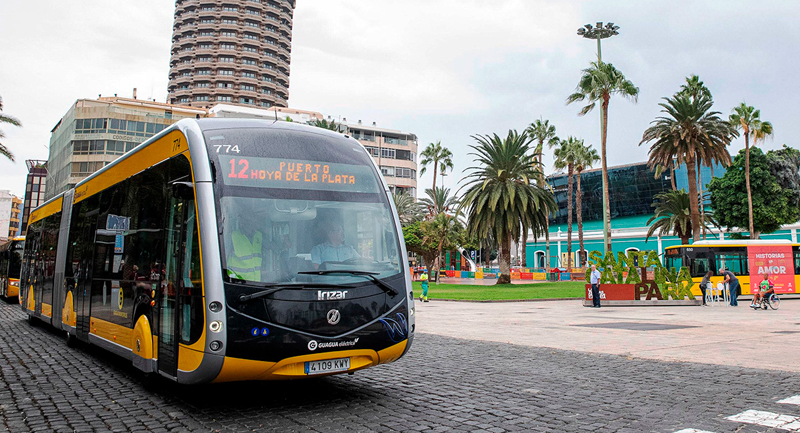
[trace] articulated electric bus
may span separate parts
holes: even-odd
[[[32,212],[25,246],[20,303],[31,321],[44,321],[65,332],[68,345],[78,341],[98,345],[123,357],[145,372],[156,372],[179,383],[288,379],[349,372],[397,360],[409,350],[414,336],[414,303],[404,241],[388,189],[369,153],[354,139],[331,131],[287,122],[235,119],[186,119],[165,130]]]
[[[0,245],[0,296],[10,300],[17,298],[19,293],[19,283],[23,253],[25,237],[15,237]]]
[[[760,283],[764,274],[768,274],[775,287],[775,292],[781,294],[800,293],[800,245],[786,240],[731,240],[713,241],[698,241],[691,245],[674,246],[665,248],[664,255],[665,266],[670,269],[674,268],[679,269],[683,266],[688,267],[695,284],[692,290],[695,295],[701,295],[699,283],[708,271],[712,271],[713,275],[710,280],[715,285],[723,280],[718,269],[724,268],[734,273],[739,281],[740,294],[749,295],[753,293],[751,282]]]

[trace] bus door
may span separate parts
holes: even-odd
[[[161,283],[158,296],[159,300],[158,342],[158,367],[159,371],[173,377],[177,377],[178,353],[178,344],[181,333],[181,318],[185,313],[183,304],[191,301],[185,296],[187,289],[183,269],[185,265],[184,261],[187,230],[188,221],[194,221],[194,192],[190,182],[174,182],[170,187],[169,202],[166,215],[167,240],[164,278]]]
[[[88,342],[88,336],[90,332],[90,312],[92,284],[92,265],[94,257],[94,252],[95,236],[97,224],[97,211],[94,211],[94,215],[86,214],[86,219],[82,228],[80,242],[80,249],[74,257],[74,260],[78,260],[75,278],[75,283],[76,333],[79,340]]]

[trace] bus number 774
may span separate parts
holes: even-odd
[[[220,153],[221,149],[225,148],[224,149],[224,153],[229,153],[231,152],[240,153],[240,151],[238,145],[213,145],[216,151],[216,153]]]

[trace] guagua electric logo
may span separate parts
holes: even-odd
[[[350,347],[355,346],[358,341],[359,341],[359,337],[352,339],[354,340],[337,342],[338,341],[330,342],[326,342],[318,343],[317,341],[313,340],[308,343],[308,348],[311,352],[318,348],[322,349],[333,348],[339,348]]]

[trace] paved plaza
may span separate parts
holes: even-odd
[[[140,431],[273,432],[402,431],[669,432],[753,432],[790,431],[800,424],[800,380],[797,364],[800,301],[785,301],[779,311],[756,312],[748,309],[685,307],[659,308],[583,308],[578,301],[495,303],[432,302],[418,305],[417,337],[410,353],[398,362],[349,375],[301,381],[178,386],[160,381],[143,383],[141,375],[117,357],[93,348],[68,349],[61,336],[44,326],[29,327],[19,307],[0,302],[0,431]]]

